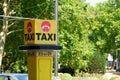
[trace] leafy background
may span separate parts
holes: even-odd
[[[110,53],[112,54],[114,59],[116,58],[115,55],[115,50],[120,48],[120,44],[119,46],[120,40],[120,5],[120,1],[118,0],[108,0],[107,2],[103,3],[99,3],[94,7],[90,6],[90,4],[86,3],[85,0],[59,0],[58,10],[59,14],[59,31],[58,35],[59,41],[59,45],[63,46],[63,50],[59,52],[59,62],[61,66],[59,72],[68,72],[72,74],[73,75],[78,73],[82,71],[87,72],[95,72],[99,73],[104,72],[105,67],[107,63],[107,54]],[[27,72],[27,58],[26,53],[18,51],[18,46],[24,44],[23,41],[23,31],[19,31],[11,34],[7,36],[4,53],[1,71],[2,72],[10,71],[11,72]],[[54,1],[52,0],[12,0],[8,11],[12,11],[12,10],[16,13],[10,15],[12,16],[27,17],[41,19],[54,19]],[[9,25],[15,22],[13,26],[9,28],[9,31],[13,30],[22,29],[23,29],[23,24],[24,24],[23,20],[9,19]],[[4,15],[3,14],[2,6],[0,8],[0,15]],[[2,21],[0,21],[1,30],[2,32]],[[0,3],[3,4],[3,0]]]

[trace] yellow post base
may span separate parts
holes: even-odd
[[[38,52],[28,52],[28,70],[29,80],[52,80],[52,70],[53,66],[52,68],[53,63],[53,59],[52,52],[45,51],[42,51]]]

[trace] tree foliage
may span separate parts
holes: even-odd
[[[106,2],[97,4],[95,7],[90,6],[89,4],[85,3],[85,0],[59,0],[59,7],[58,5],[59,11],[59,31],[58,35],[59,39],[59,44],[64,47],[63,48],[59,55],[59,62],[63,67],[61,68],[68,68],[72,69],[74,73],[77,73],[81,71],[85,71],[98,72],[102,70],[103,72],[105,67],[107,54],[110,53],[113,55],[115,60],[115,49],[119,49],[120,45],[119,46],[120,40],[120,13],[120,9],[119,0],[109,0]],[[8,11],[13,13],[9,15],[15,16],[19,16],[41,19],[54,19],[54,1],[52,0],[29,0],[31,1],[25,0],[11,0],[10,6]],[[13,72],[27,72],[27,69],[26,64],[27,66],[26,58],[26,54],[18,51],[17,48],[20,44],[23,44],[23,31],[19,31],[21,32],[16,32],[11,34],[7,36],[6,44],[5,45],[4,56],[3,65],[4,71],[6,70],[10,70]],[[14,19],[9,19],[9,25],[13,23],[14,23],[8,30],[9,32],[13,30],[23,29],[23,20],[19,21]],[[2,7],[0,7],[1,13],[0,11],[1,16],[3,14]],[[2,31],[2,20],[0,24],[1,31]],[[4,0],[2,0],[0,3],[4,3]],[[99,62],[99,66],[97,65]]]
[[[9,71],[14,72],[27,72],[27,60],[26,62],[27,58],[26,53],[18,51],[18,46],[24,44],[23,41],[23,31],[24,23],[24,19],[20,20],[21,19],[11,18],[7,18],[6,22],[7,21],[8,22],[7,26],[9,27],[6,27],[8,31],[7,34],[7,36],[5,36],[6,40],[5,39],[6,44],[5,42],[5,47],[3,56],[2,69],[3,72]],[[42,20],[42,18],[46,19],[45,18],[49,19],[53,18],[54,13],[53,15],[54,10],[53,5],[54,4],[53,1],[42,0],[40,1],[36,0],[38,1],[31,0],[31,1],[16,0],[18,1],[14,0],[2,0],[1,2],[0,0],[1,5],[0,10],[1,8],[1,15],[5,14],[4,13],[3,8],[4,10],[3,4],[7,4],[6,8],[7,12],[6,16],[10,16],[23,17],[34,18],[36,19],[41,18]],[[3,25],[1,21],[1,26]],[[2,26],[1,28],[1,33],[2,31]]]
[[[90,26],[88,24],[87,19],[87,15],[85,15],[87,12],[87,8],[88,8],[87,4],[86,4],[83,2],[79,2],[79,0],[74,1],[72,0],[66,3],[61,1],[59,8],[59,30],[60,28],[59,39],[60,43],[63,47],[63,50],[61,51],[59,60],[62,66],[67,66],[65,67],[71,68],[75,70],[75,73],[78,73],[81,69],[84,70],[87,68],[87,64],[89,59],[93,52],[94,45],[89,41],[88,36],[90,31],[89,30]]]
[[[100,3],[95,7],[91,7],[85,3],[75,0],[77,1],[71,2],[73,1],[61,3],[60,7],[59,8],[60,16],[59,21],[60,31],[60,35],[64,35],[65,36],[60,36],[60,44],[64,46],[62,51],[60,55],[60,61],[62,65],[66,65],[75,69],[75,72],[79,72],[79,70],[86,70],[87,68],[92,69],[93,66],[94,68],[94,70],[98,70],[98,73],[101,68],[103,72],[105,67],[106,62],[105,60],[107,59],[105,55],[107,53],[115,54],[115,49],[119,48],[119,25],[120,23],[118,17],[119,19],[119,10],[118,5],[116,8],[115,6],[119,4],[115,3],[117,1],[112,0],[108,1],[105,3]],[[98,69],[96,65],[93,65],[99,63],[100,68],[99,66]],[[78,52],[77,50],[74,50],[74,48],[78,48]],[[101,57],[102,55],[103,59],[101,61]],[[96,60],[96,58],[99,59],[97,60],[99,61],[93,61]],[[87,65],[90,63],[91,63],[91,65]],[[97,57],[97,55],[98,53],[98,58]],[[98,52],[97,53],[96,55],[95,53]],[[72,40],[70,39],[73,38]],[[113,4],[114,2],[114,6]],[[117,44],[116,42],[117,40]],[[92,60],[91,58],[92,56]],[[94,64],[92,63],[94,62]],[[105,61],[102,61],[103,60]]]

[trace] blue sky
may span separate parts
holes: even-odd
[[[96,3],[101,2],[108,1],[106,0],[86,0],[86,2],[88,2],[93,6],[95,6]]]

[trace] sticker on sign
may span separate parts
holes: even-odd
[[[51,28],[51,26],[50,22],[46,21],[43,21],[41,25],[42,30],[45,32],[49,32]]]
[[[27,30],[29,33],[32,32],[32,24],[33,23],[29,22],[28,21]]]

